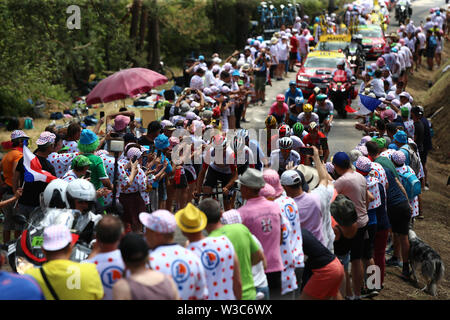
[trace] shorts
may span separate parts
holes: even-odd
[[[297,60],[297,52],[289,52],[289,56],[290,60]]]
[[[388,207],[388,216],[391,224],[392,232],[403,235],[408,235],[409,229],[409,224],[411,217],[411,211],[408,200],[397,205]]]
[[[265,89],[266,77],[259,76],[255,76],[255,90],[258,91],[265,91]]]
[[[421,160],[422,166],[425,166],[427,161],[428,151],[421,151],[423,152],[419,152],[420,160]]]
[[[14,203],[12,203],[7,206],[6,206],[0,209],[4,215],[3,230],[5,231],[20,230],[19,226],[14,222],[13,218],[15,214]],[[10,194],[4,193],[1,199],[3,201],[7,200],[13,197],[13,194]]]
[[[350,253],[346,253],[348,254],[342,255],[337,256],[343,266],[345,271],[348,271],[348,269],[350,261]]]
[[[364,240],[366,236],[367,228],[367,224],[365,227],[359,228],[355,236],[352,240],[351,245],[350,255],[351,257],[351,261],[362,259],[364,251]]]
[[[219,181],[222,182],[223,187],[229,183],[231,179],[232,175],[231,173],[229,174],[222,173],[217,171],[210,167],[208,167],[205,181],[203,185],[204,186],[210,187],[212,188],[217,187]]]
[[[375,235],[377,231],[377,224],[372,224],[367,227],[368,235],[368,239],[364,239],[364,247],[363,258],[367,260],[369,260],[373,258],[374,246]]]
[[[402,70],[400,73],[400,77],[404,76],[405,72],[405,70]]]
[[[313,269],[313,274],[304,288],[303,292],[309,296],[313,297],[317,299],[329,299],[336,296],[338,293],[345,274],[344,269],[341,263],[337,257],[334,260],[324,267],[319,269]]]
[[[187,188],[188,184],[186,174],[182,174],[180,177],[180,181],[177,185],[174,178],[172,181],[176,189],[183,189]]]
[[[264,298],[261,300],[269,300],[270,295],[269,294],[269,287],[267,286],[265,287],[258,287],[260,288],[256,287],[256,289],[255,287],[257,295],[259,293],[260,293],[264,294]]]
[[[425,56],[425,49],[419,49],[419,56]]]

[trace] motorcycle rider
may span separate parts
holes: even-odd
[[[410,0],[399,0],[396,5],[395,8],[395,17],[397,21],[399,18],[400,10],[399,10],[402,6],[406,7],[407,13],[407,17],[411,16],[412,15],[412,11],[411,4]]]
[[[355,64],[357,65],[357,69],[363,70],[365,66],[364,67],[365,61],[365,53],[362,44],[362,35],[358,34],[353,34],[351,38],[351,42],[350,43],[344,50],[344,54],[348,57],[350,54],[350,48],[352,47],[356,47],[356,59]]]
[[[346,67],[345,61],[344,59],[340,59],[337,63],[337,69],[333,71],[332,76],[332,78],[334,78],[336,74],[341,74],[344,72],[346,76],[346,81],[350,81],[350,80],[352,77],[352,71]]]
[[[333,116],[334,107],[333,103],[329,100],[325,94],[320,94],[316,97],[317,101],[314,108],[314,112],[318,114],[319,118],[319,124],[324,126],[324,133],[327,135],[330,130],[332,123],[334,115]]]

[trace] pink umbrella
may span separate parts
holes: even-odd
[[[143,68],[131,68],[119,71],[99,82],[89,94],[86,99],[86,103],[90,105],[104,102],[104,103],[135,96],[138,94],[148,92],[153,88],[168,82],[168,79],[164,76],[154,71]]]

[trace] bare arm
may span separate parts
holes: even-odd
[[[315,166],[318,172],[319,178],[319,184],[321,184],[325,186],[325,187],[328,186],[329,175],[324,165],[320,159],[318,149],[314,146],[312,146],[314,152],[313,157],[313,158]]]
[[[242,298],[242,283],[240,273],[240,266],[239,261],[236,254],[234,256],[234,260],[233,279],[233,292],[237,300],[241,300]]]
[[[112,292],[113,294],[113,300],[131,300],[131,293],[130,288],[128,284],[125,279],[120,279],[114,284]]]
[[[260,262],[265,260],[265,257],[261,249],[260,249],[253,253],[252,252],[251,259],[252,265],[255,265],[259,263]]]

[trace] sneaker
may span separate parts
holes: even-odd
[[[365,289],[361,290],[361,298],[371,298],[376,296],[380,294],[379,293],[378,290],[374,289],[370,289],[364,288]]]
[[[403,263],[399,261],[397,257],[392,256],[391,258],[386,261],[386,266],[390,266],[403,267]]]
[[[241,122],[247,123],[250,121],[247,121],[244,117],[243,119],[242,117]]]

